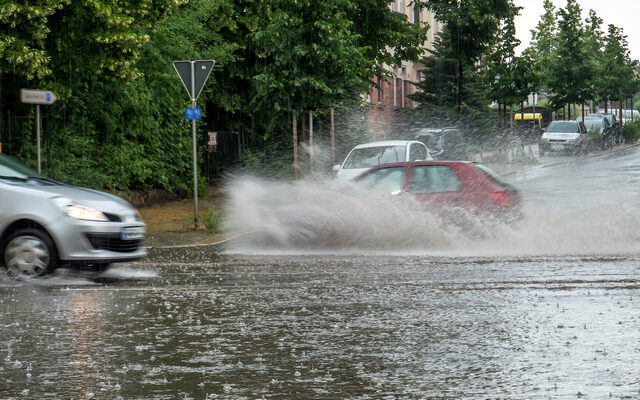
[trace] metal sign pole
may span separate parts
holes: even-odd
[[[37,171],[40,175],[41,171],[41,143],[40,139],[41,135],[41,124],[40,109],[40,105],[36,103],[36,111],[37,127],[36,132],[37,130]]]
[[[198,188],[197,165],[197,157],[196,134],[196,121],[194,118],[192,121],[192,133],[193,165],[194,198],[194,226],[196,230],[198,227]],[[192,97],[192,107],[196,108],[195,87],[195,61],[190,61],[191,67],[191,92],[194,97]]]
[[[192,107],[185,110],[185,118],[192,120],[193,169],[194,199],[194,223],[196,230],[198,227],[198,186],[197,163],[197,148],[196,119],[201,119],[201,110],[196,107],[197,103],[197,99],[203,87],[211,72],[215,62],[214,60],[196,60],[194,61],[174,61],[173,65],[183,84],[189,95]]]
[[[37,151],[37,172],[41,174],[41,145],[40,141],[41,133],[41,127],[40,104],[53,104],[57,99],[54,93],[50,91],[35,89],[26,89],[22,88],[20,92],[21,102],[23,103],[36,104],[36,129]]]

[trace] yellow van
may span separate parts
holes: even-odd
[[[541,129],[542,115],[541,113],[523,113],[525,114],[519,113],[515,113],[514,116],[514,121],[522,121],[524,115],[524,121],[531,121],[527,123],[526,124],[527,127],[536,127],[537,125],[537,128]]]

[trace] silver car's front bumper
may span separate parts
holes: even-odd
[[[90,263],[106,263],[128,261],[143,258],[146,254],[146,250],[141,244],[144,238],[145,226],[142,221],[119,222],[106,222],[77,220],[70,218],[64,217],[57,220],[47,228],[55,243],[60,262],[79,263],[85,262]]]

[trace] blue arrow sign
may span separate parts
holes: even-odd
[[[190,120],[200,120],[201,118],[201,108],[198,108],[192,107],[190,108],[186,108],[185,111],[185,119]]]

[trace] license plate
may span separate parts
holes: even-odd
[[[123,240],[140,240],[144,238],[145,233],[145,229],[142,227],[131,227],[127,228],[124,228],[121,230],[120,237]]]
[[[551,149],[556,150],[562,150],[566,147],[562,144],[551,144]]]

